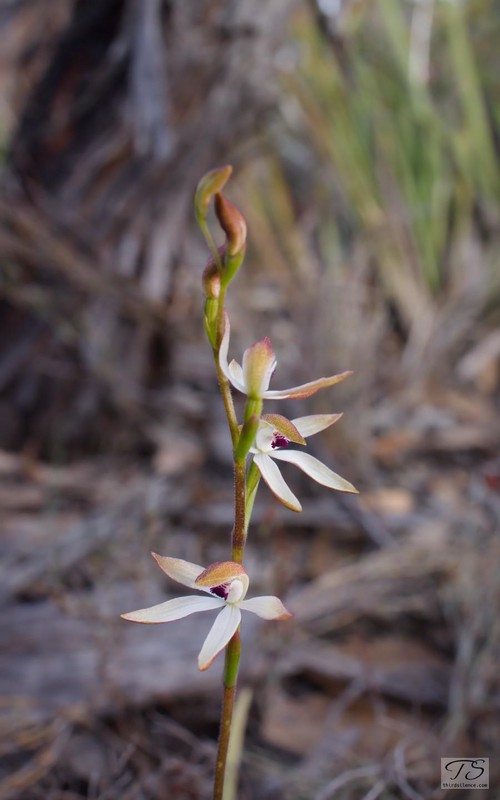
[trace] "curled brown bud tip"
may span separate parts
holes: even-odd
[[[213,257],[208,262],[202,274],[202,285],[207,298],[217,299],[219,296],[221,283],[219,270]],[[222,251],[221,256],[223,257],[224,253]]]
[[[215,196],[215,209],[218,220],[227,237],[227,250],[229,255],[233,256],[243,251],[246,240],[247,228],[245,219],[239,210],[229,201],[218,192]]]
[[[232,165],[226,165],[214,169],[205,174],[199,182],[196,190],[194,203],[196,216],[199,221],[204,221],[207,215],[210,202],[213,196],[223,188],[227,182],[232,172]]]

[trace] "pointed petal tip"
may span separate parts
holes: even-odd
[[[241,621],[241,613],[238,607],[228,603],[217,616],[204,642],[198,657],[198,666],[201,672],[209,668],[219,653],[222,652],[236,631]]]
[[[120,618],[127,621],[130,621],[134,622],[147,624],[149,620],[141,619],[137,618],[136,613],[137,612],[126,612],[128,613],[120,614]]]
[[[281,615],[280,616],[275,618],[276,621],[282,621],[287,620],[293,617],[292,613],[285,609],[285,612]]]
[[[277,500],[292,511],[298,512],[302,511],[302,507],[298,499],[289,488],[272,458],[266,454],[258,453],[254,457],[254,462],[259,470],[262,477]],[[277,450],[274,455],[278,454],[285,451]]]
[[[199,658],[198,661],[198,668],[200,672],[204,672],[208,670],[209,668],[213,663],[219,654],[218,652],[216,655],[212,657],[209,661],[204,662],[202,663]]]

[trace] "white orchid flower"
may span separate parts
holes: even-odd
[[[291,442],[302,445],[306,444],[305,438],[324,430],[336,422],[343,415],[339,414],[323,414],[300,417],[291,421],[278,414],[267,414],[260,420],[254,444],[250,451],[253,455],[253,459],[263,478],[273,493],[282,504],[294,511],[302,511],[302,506],[283,478],[279,469],[274,460],[286,461],[294,464],[319,484],[343,492],[357,493],[356,488],[316,458],[302,451],[286,449]]]
[[[198,666],[201,671],[208,669],[218,654],[224,649],[239,627],[241,619],[241,609],[251,612],[266,620],[288,619],[291,615],[276,596],[262,596],[245,600],[249,582],[248,576],[241,565],[231,561],[215,563],[206,568],[180,559],[166,557],[152,553],[159,566],[170,578],[187,587],[201,590],[210,596],[206,597],[197,595],[175,598],[154,606],[121,615],[126,620],[144,623],[161,623],[174,621],[198,612],[210,610],[220,610],[206,638],[198,657]]]
[[[229,317],[225,314],[224,332],[219,351],[219,362],[222,371],[234,388],[253,399],[270,399],[307,398],[323,388],[337,384],[353,373],[348,371],[335,375],[318,379],[302,385],[283,390],[269,390],[270,380],[276,368],[277,362],[270,340],[266,337],[245,350],[241,366],[234,359],[228,364],[228,355],[230,335]]]

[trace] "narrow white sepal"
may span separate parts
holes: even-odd
[[[273,458],[295,464],[299,468],[315,481],[324,486],[340,491],[354,493],[358,493],[354,486],[310,454],[298,451],[288,450],[278,450],[273,453]]]
[[[342,414],[325,414],[311,415],[293,419],[292,422],[302,436],[306,439],[311,436],[328,428],[340,419]]]
[[[263,395],[264,399],[306,398],[312,396],[320,390],[334,385],[340,382],[353,373],[349,371],[336,375],[317,379],[301,385],[282,390],[268,390]]]
[[[240,604],[240,608],[251,612],[266,620],[283,619],[287,618],[291,616],[279,598],[272,596],[261,596],[242,601]]]
[[[277,466],[269,455],[258,453],[254,457],[254,461],[260,472],[263,478],[273,493],[284,505],[293,510],[298,512],[302,510],[302,506],[297,498],[290,489],[283,478]],[[272,456],[277,458],[277,454],[282,451],[275,451]]]
[[[228,355],[230,336],[230,324],[228,314],[224,313],[224,331],[219,350],[219,363],[222,371],[225,376],[235,388],[243,393],[246,391],[243,381],[243,374],[241,366],[234,361],[228,364]]]
[[[216,657],[226,646],[236,631],[241,621],[241,613],[238,606],[230,604],[224,604],[225,606],[216,619],[205,640],[198,657],[198,666],[201,671],[208,669]]]
[[[126,620],[143,623],[162,623],[174,621],[183,618],[192,614],[208,610],[212,610],[224,606],[224,600],[217,597],[187,596],[185,597],[175,598],[160,604],[147,608],[138,610],[121,615]]]
[[[170,578],[183,585],[190,588],[198,588],[195,583],[197,577],[204,571],[204,567],[181,559],[173,558],[159,555],[153,552],[152,554],[159,566]]]

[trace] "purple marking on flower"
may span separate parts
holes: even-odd
[[[225,600],[227,599],[228,593],[226,586],[223,584],[218,586],[210,588],[210,592],[215,595]]]
[[[288,446],[290,442],[284,435],[278,432],[274,432],[273,439],[270,446],[274,449],[283,448]]]

